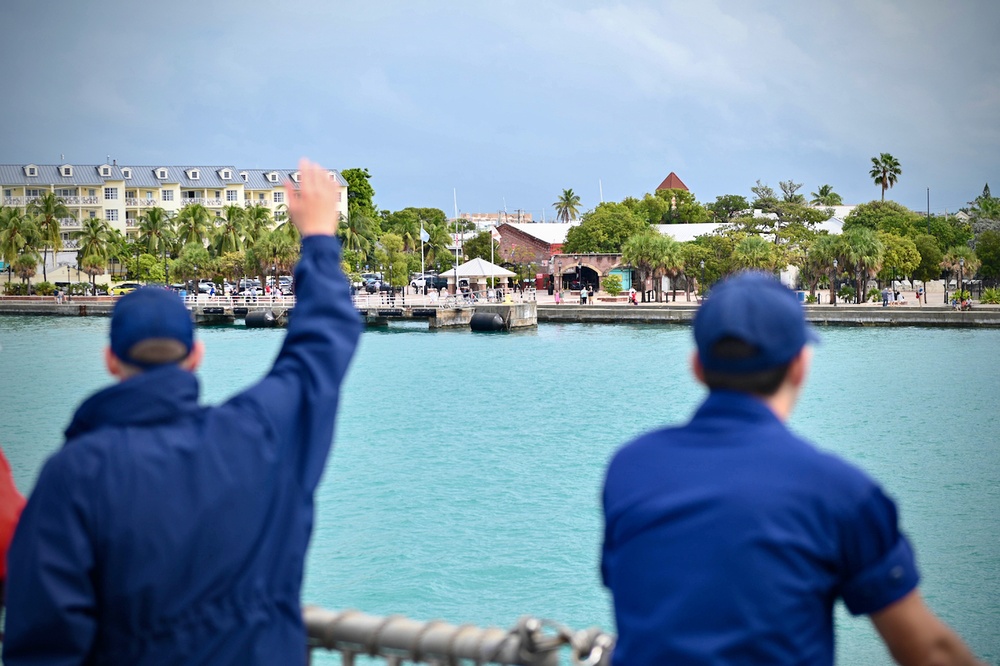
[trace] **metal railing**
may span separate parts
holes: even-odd
[[[416,293],[379,291],[371,293],[362,291],[354,295],[353,300],[356,307],[364,308],[409,306],[423,308],[466,308],[485,303],[508,304],[536,301],[536,292],[533,288],[522,291],[516,290],[486,289],[486,290],[462,292],[458,294],[439,293],[435,290],[429,290],[425,296],[418,289]]]
[[[401,616],[377,617],[352,610],[332,611],[316,607],[305,607],[303,611],[309,650],[323,649],[339,652],[343,666],[353,666],[358,655],[384,659],[386,663],[395,666],[403,663],[458,664],[462,660],[482,664],[495,664],[533,666],[554,666],[560,663],[561,656],[568,651],[572,664],[582,666],[607,666],[611,661],[615,638],[597,628],[574,632],[556,623],[531,617],[522,617],[512,629],[482,628],[471,625],[458,626],[439,621],[421,622]]]

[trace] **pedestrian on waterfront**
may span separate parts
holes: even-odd
[[[916,293],[916,298],[918,302],[918,305],[922,306],[923,301],[922,300],[924,294],[924,290],[923,286],[919,286]]]
[[[580,290],[580,305],[586,305],[587,301],[587,295],[588,293],[585,285],[581,285]]]
[[[295,271],[298,300],[282,346],[270,372],[256,384],[216,407],[199,406],[199,385],[194,373],[204,354],[203,343],[195,339],[190,313],[171,291],[141,287],[118,301],[112,315],[105,364],[118,383],[95,394],[80,406],[66,432],[67,444],[46,462],[23,513],[9,553],[8,608],[3,658],[5,664],[305,664],[306,638],[300,606],[303,570],[314,517],[313,500],[331,445],[341,383],[362,329],[340,266],[337,191],[326,170],[303,159],[299,188],[284,185],[291,219],[301,235],[301,256]]]
[[[589,285],[587,289],[588,293],[588,301],[591,306],[594,302],[594,289],[593,285]]]
[[[910,544],[899,530],[896,505],[866,473],[794,435],[785,425],[803,389],[811,362],[811,343],[817,340],[794,294],[767,274],[743,273],[717,285],[695,315],[693,374],[710,392],[687,425],[650,431],[617,451],[608,467],[603,492],[605,525],[601,573],[612,595],[618,633],[613,660],[614,665],[693,664],[832,664],[834,660],[833,608],[839,597],[853,615],[868,615],[894,658],[901,664],[975,664],[975,659],[959,637],[928,609],[918,591],[918,574]]]
[[[882,304],[883,307],[887,307],[889,303],[889,291],[887,287],[883,287],[881,292]]]
[[[632,305],[638,305],[637,298],[637,292],[634,288],[630,288],[628,293],[629,295],[629,303]]]

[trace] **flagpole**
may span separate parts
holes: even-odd
[[[421,220],[420,232],[421,244],[421,275],[424,281],[424,293],[426,296],[427,290],[424,251],[425,236],[426,234],[423,227],[423,220]]]

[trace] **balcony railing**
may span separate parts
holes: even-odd
[[[475,663],[532,666],[557,666],[562,652],[568,650],[573,664],[583,666],[606,666],[610,664],[615,638],[595,628],[574,632],[555,623],[524,616],[512,629],[482,628],[469,625],[455,626],[441,621],[421,622],[399,616],[377,617],[350,610],[338,612],[307,606],[303,611],[310,651],[323,648],[340,652],[343,666],[353,666],[356,656],[383,658],[387,664],[395,666],[404,662],[442,664]]]
[[[199,204],[210,207],[221,207],[223,204],[223,200],[216,198],[202,198],[182,198],[181,201],[182,205]]]

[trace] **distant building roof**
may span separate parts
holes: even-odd
[[[688,191],[689,188],[684,184],[674,172],[671,172],[661,183],[656,189],[656,191],[668,189],[678,189]]]
[[[506,223],[521,232],[538,239],[543,242],[549,244],[560,244],[565,243],[568,231],[579,224],[579,221],[565,223]]]

